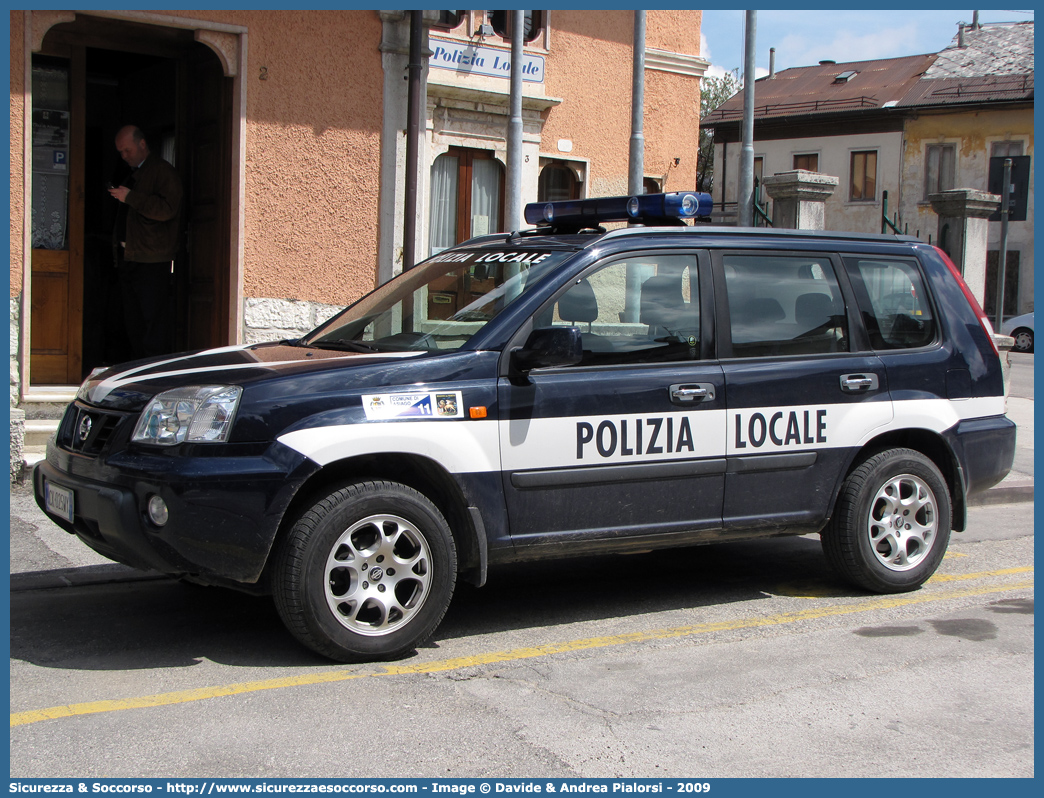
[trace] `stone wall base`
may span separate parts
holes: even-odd
[[[307,301],[263,298],[247,298],[245,302],[244,325],[244,342],[248,344],[299,338],[340,311],[342,306]]]

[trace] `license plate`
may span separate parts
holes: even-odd
[[[45,503],[47,511],[72,523],[74,519],[74,495],[72,490],[58,486],[48,482],[45,486]]]

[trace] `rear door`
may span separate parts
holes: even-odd
[[[879,358],[866,347],[853,308],[851,290],[838,258],[829,254],[737,250],[715,253],[719,347],[727,397],[726,450],[728,458],[723,515],[724,529],[819,529],[829,512],[835,488],[857,448],[893,417],[886,370]]]
[[[576,325],[582,332],[585,359],[577,366],[532,370],[526,385],[503,378],[499,383],[503,476],[513,541],[519,546],[570,544],[578,549],[584,544],[622,546],[657,537],[720,529],[725,467],[724,382],[720,365],[708,359],[713,331],[709,316],[711,284],[707,253],[663,251],[611,259],[597,264],[566,285],[534,316],[533,328]]]

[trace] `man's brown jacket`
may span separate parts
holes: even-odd
[[[126,200],[128,207],[124,258],[128,261],[151,263],[172,261],[177,251],[182,188],[179,176],[171,165],[157,156],[150,154],[136,172],[134,186],[127,195]]]

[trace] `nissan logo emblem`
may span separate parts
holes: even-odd
[[[90,416],[84,415],[80,422],[78,430],[78,438],[81,443],[86,441],[90,433],[92,426],[92,421]]]

